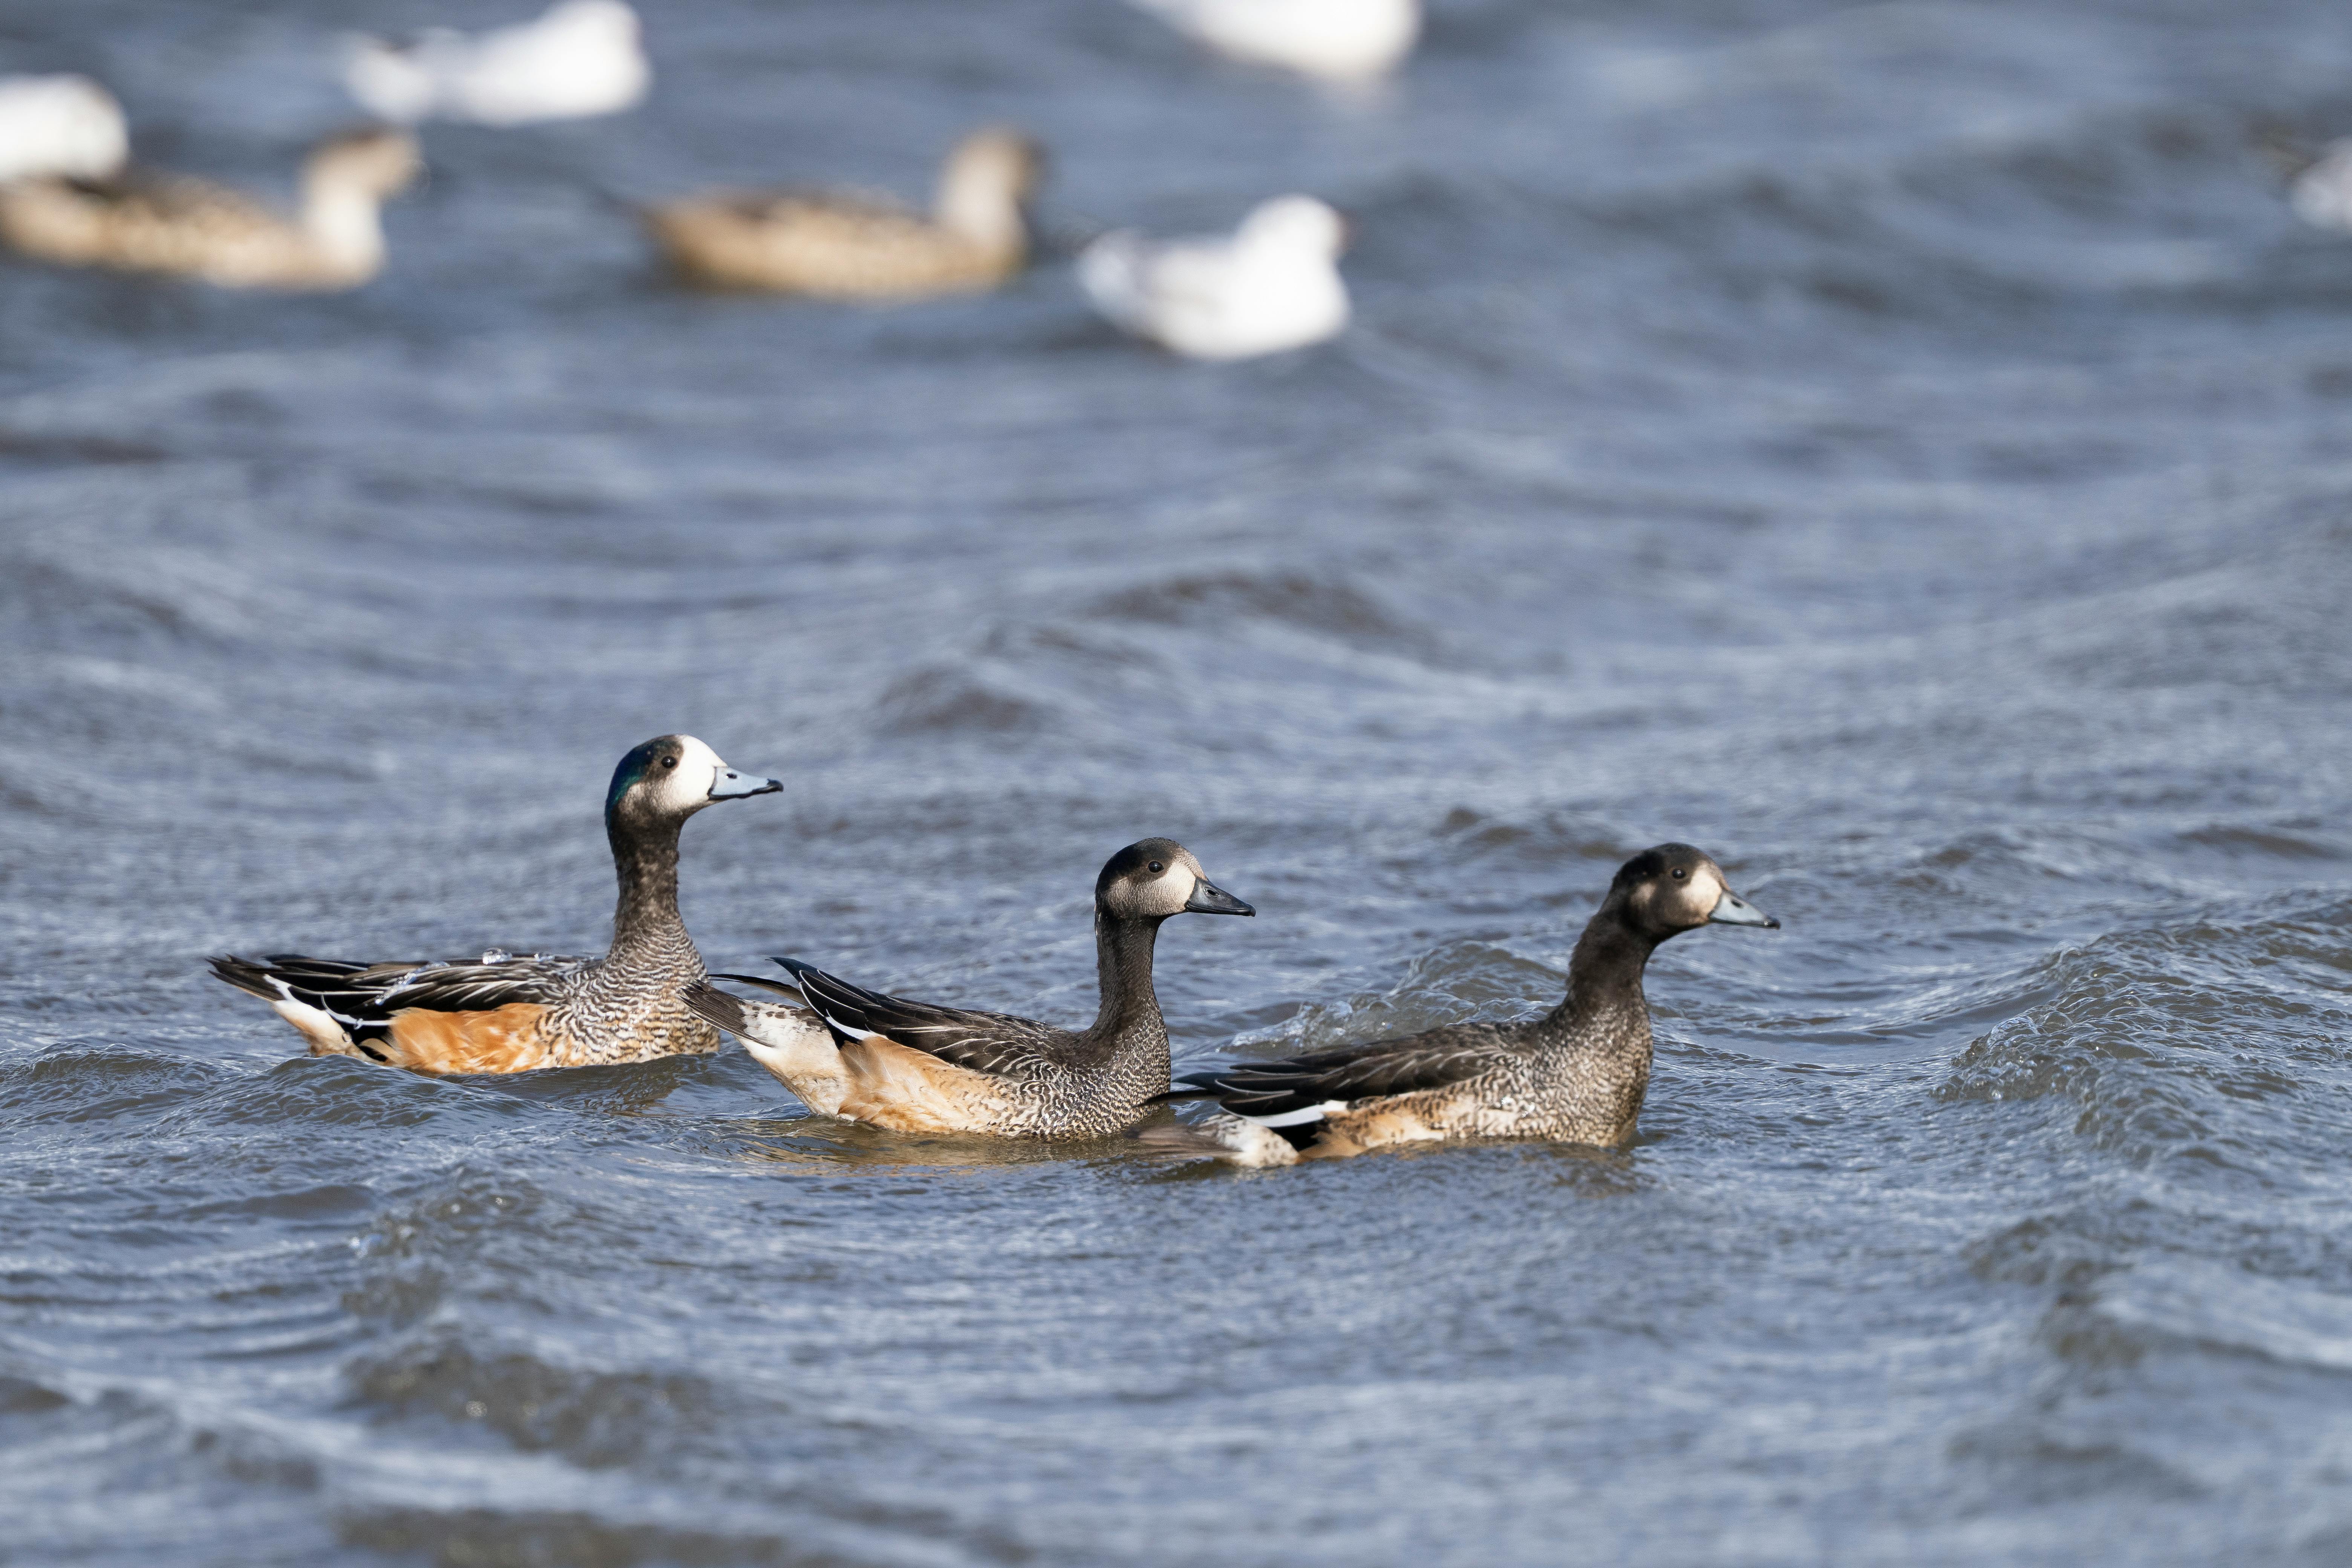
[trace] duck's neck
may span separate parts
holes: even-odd
[[[1619,907],[1608,904],[1590,920],[1571,955],[1567,993],[1559,1006],[1543,1020],[1546,1033],[1593,1043],[1596,1048],[1638,1054],[1645,1058],[1650,1048],[1649,1020],[1643,982],[1647,963],[1658,941],[1627,924]]]
[[[1166,1028],[1156,1000],[1152,980],[1153,955],[1160,919],[1118,920],[1098,908],[1094,914],[1101,1003],[1098,1016],[1086,1038],[1107,1054],[1157,1049],[1164,1053],[1167,1044]]]
[[[372,193],[341,180],[315,176],[306,181],[302,211],[302,228],[321,257],[340,270],[363,276],[373,274],[382,264],[384,249],[378,199]]]
[[[619,886],[609,962],[668,967],[688,959],[698,968],[699,961],[678,910],[677,877],[680,822],[673,820],[641,826],[607,826]]]

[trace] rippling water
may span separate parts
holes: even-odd
[[[391,212],[391,271],[355,296],[285,301],[19,268],[0,275],[0,1455],[6,1563],[790,1564],[2342,1561],[2352,1550],[2351,1018],[2352,244],[2296,227],[2253,139],[2352,129],[2352,30],[2319,3],[1835,5],[1773,0],[1442,5],[1405,78],[1361,101],[1213,64],[1108,0],[648,7],[656,96],[634,116],[511,132],[434,128],[431,185]],[[816,1124],[741,1054],[500,1081],[434,1081],[326,1058],[201,970],[222,949],[404,956],[600,944],[611,906],[598,791],[626,745],[682,728],[788,785],[688,830],[686,912],[715,968],[789,951],[879,986],[1072,1019],[1091,1007],[1086,892],[1104,855],[1146,832],[1177,836],[1263,918],[1171,926],[1160,973],[1181,1059],[1292,1050],[1544,1005],[1616,860],[1666,837],[1708,847],[1786,931],[1690,935],[1653,968],[1661,1054],[1639,1148],[1474,1147],[1253,1174],[1153,1165],[1118,1143],[1014,1149]],[[1328,349],[1222,369],[1164,361],[1090,321],[1060,259],[994,299],[875,314],[677,293],[660,283],[616,204],[717,183],[819,176],[919,192],[946,142],[981,118],[1018,120],[1055,148],[1056,229],[1222,225],[1273,190],[1313,189],[1353,214],[1359,326]],[[318,61],[339,28],[511,19],[518,5],[89,3],[0,16],[7,67],[92,69],[121,92],[150,159],[283,189],[298,147],[345,112]]]

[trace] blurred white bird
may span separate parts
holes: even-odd
[[[645,96],[650,78],[635,12],[621,0],[560,0],[538,19],[471,37],[446,29],[433,29],[405,47],[367,37],[357,40],[345,70],[346,86],[373,114],[401,123],[437,117],[495,125],[602,115],[631,108]]]
[[[121,109],[110,94],[96,82],[78,75],[0,77],[0,181],[38,176],[96,180],[113,175],[128,156],[128,138]]]
[[[1236,359],[1278,352],[1323,341],[1342,331],[1350,315],[1348,293],[1335,263],[1345,246],[1345,225],[1337,211],[1312,196],[1286,195],[1259,204],[1230,237],[1213,236],[1157,244],[1133,229],[1107,234],[1087,247],[1076,261],[1079,282],[1097,310],[1115,324],[1181,354],[1202,359]]]
[[[1421,26],[1420,0],[1130,0],[1179,29],[1236,60],[1279,67],[1326,79],[1350,80],[1376,77],[1391,69],[1412,49]]]
[[[2291,180],[2288,194],[2291,205],[2299,217],[2315,226],[2352,232],[2352,138],[2332,142]]]

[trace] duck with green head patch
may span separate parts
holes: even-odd
[[[217,977],[268,1002],[310,1042],[312,1055],[342,1054],[432,1073],[486,1073],[638,1061],[668,1055],[715,1051],[720,1033],[686,1006],[685,996],[707,973],[679,913],[677,892],[679,833],[686,819],[716,802],[778,791],[781,782],[740,773],[693,736],[665,735],[631,750],[614,770],[604,816],[620,886],[611,947],[602,958],[514,956],[491,949],[476,961],[363,963],[278,953],[258,963],[231,955],[211,961]]]

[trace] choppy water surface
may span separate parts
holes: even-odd
[[[1352,103],[1213,64],[1108,2],[890,4],[649,6],[655,100],[610,122],[428,135],[433,184],[392,211],[390,274],[350,298],[284,301],[13,268],[0,270],[0,1561],[31,1563],[1489,1563],[2342,1560],[2352,1549],[2352,840],[2343,813],[2352,754],[2352,244],[2297,229],[2249,140],[2270,124],[2352,131],[2352,30],[2327,4],[1447,4],[1393,91]],[[881,986],[1074,1019],[1092,1005],[1085,894],[1104,855],[1149,831],[1177,835],[1263,918],[1171,925],[1160,973],[1183,1059],[1295,1049],[1542,1005],[1616,859],[1661,837],[1706,845],[1787,929],[1678,940],[1652,971],[1662,1051],[1640,1148],[1464,1148],[1259,1174],[1153,1166],[1118,1143],[1013,1150],[814,1124],[742,1054],[505,1081],[435,1081],[324,1059],[200,966],[220,949],[398,957],[601,943],[611,900],[596,804],[623,748],[681,728],[788,784],[688,830],[686,911],[715,968],[789,951]],[[795,175],[917,189],[958,129],[1011,117],[1056,151],[1055,224],[1223,225],[1265,193],[1309,188],[1353,213],[1359,326],[1328,350],[1224,369],[1155,358],[1090,322],[1059,259],[997,299],[874,314],[676,293],[653,275],[615,200]],[[519,6],[114,4],[8,8],[6,65],[103,75],[153,161],[283,187],[298,147],[344,112],[315,61],[339,28],[511,19]]]

